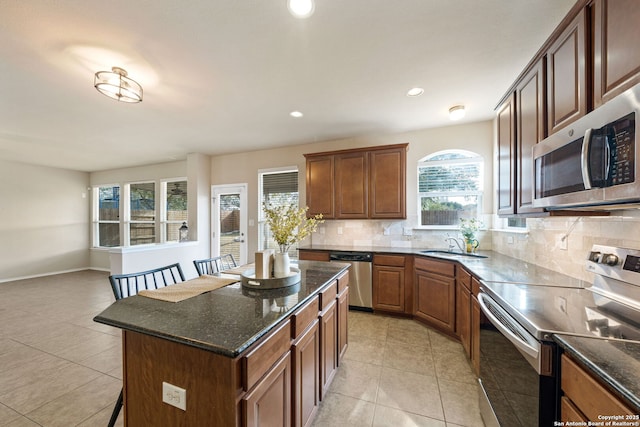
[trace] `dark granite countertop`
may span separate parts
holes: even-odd
[[[615,394],[634,410],[636,414],[640,414],[640,343],[571,336],[567,335],[555,334],[554,339],[565,352],[569,354],[595,376],[604,381]]]
[[[482,280],[488,281],[522,283],[530,283],[540,285],[558,285],[570,287],[585,287],[589,285],[576,278],[533,264],[492,251],[478,251],[477,254],[486,256],[486,258],[476,257],[453,253],[445,253],[423,252],[435,250],[432,248],[411,248],[372,246],[345,246],[323,245],[309,245],[299,249],[330,251],[359,251],[377,253],[416,255],[442,259],[458,262]],[[439,248],[445,252],[446,248]]]
[[[126,330],[138,332],[211,351],[231,357],[235,357],[268,332],[326,285],[336,278],[348,268],[348,264],[307,261],[299,261],[298,266],[301,271],[301,282],[291,287],[271,291],[267,290],[247,290],[237,283],[175,303],[162,301],[138,295],[122,299],[117,301],[93,319],[97,322],[102,323]]]

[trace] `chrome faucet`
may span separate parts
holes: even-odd
[[[456,247],[457,246],[460,251],[463,252],[465,251],[465,243],[463,239],[459,239],[452,237],[448,236],[445,240],[448,244],[448,250],[449,252],[453,252],[453,251]],[[455,247],[453,243],[453,242],[455,242]]]

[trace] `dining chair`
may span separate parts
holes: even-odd
[[[233,268],[238,266],[232,254],[229,253],[218,256],[211,258],[193,261],[195,267],[199,275],[211,275],[228,269]]]
[[[156,289],[185,281],[185,277],[179,263],[175,263],[167,266],[141,272],[115,275],[110,275],[109,279],[116,301],[130,296],[136,295],[139,291],[147,289]],[[123,404],[123,390],[121,390],[115,405],[109,422],[108,427],[114,426]]]

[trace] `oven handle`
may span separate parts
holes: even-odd
[[[519,349],[532,357],[537,359],[539,354],[539,350],[522,340],[506,327],[490,312],[485,302],[485,298],[489,298],[485,294],[481,293],[478,296],[478,301],[484,314],[488,317],[491,322],[503,335]]]

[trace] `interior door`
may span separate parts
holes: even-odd
[[[247,263],[247,243],[246,239],[247,229],[247,184],[235,184],[237,185],[216,186],[212,186],[212,223],[211,227],[212,233],[212,243],[211,252],[212,256],[217,256],[223,254],[231,253],[236,261],[239,265]]]

